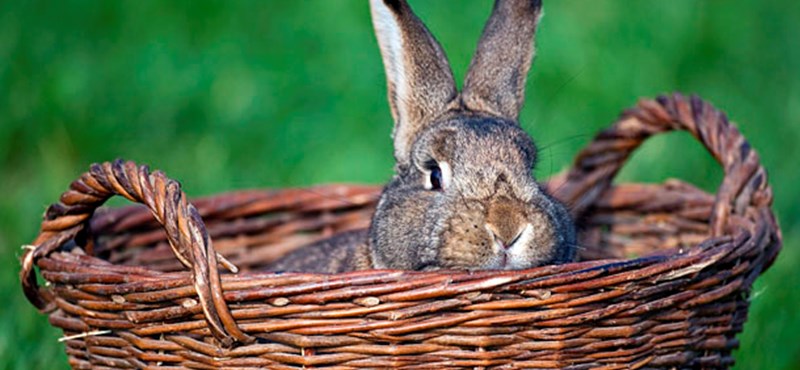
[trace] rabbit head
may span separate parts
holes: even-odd
[[[532,140],[516,121],[524,100],[524,86],[533,56],[533,39],[541,11],[541,0],[497,0],[468,71],[462,93],[457,90],[448,61],[440,46],[404,0],[370,0],[372,17],[386,71],[389,101],[394,122],[395,176],[383,191],[370,227],[368,239],[370,258],[374,268],[419,269],[518,269],[573,260],[575,253],[575,231],[566,208],[546,193],[533,177],[536,149]]]

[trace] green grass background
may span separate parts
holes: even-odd
[[[280,1],[64,1],[0,1],[0,256],[0,290],[0,369],[55,369],[67,366],[56,330],[22,296],[17,277],[20,246],[34,239],[43,210],[91,163],[120,157],[148,164],[181,181],[190,197],[237,189],[305,185],[330,182],[384,183],[391,175],[390,117],[385,96],[384,76],[365,1],[348,0]],[[737,369],[800,369],[800,191],[800,170],[800,1],[698,1],[549,0],[539,34],[538,55],[528,82],[527,103],[520,120],[541,146],[538,176],[546,177],[565,168],[579,148],[638,98],[675,90],[699,94],[727,112],[759,152],[774,188],[776,209],[786,242],[776,264],[755,284],[750,320],[740,336],[741,349],[736,352]],[[622,173],[623,180],[656,181],[678,176],[713,192],[722,175],[715,162],[688,135],[672,134],[649,141]],[[447,50],[458,79],[462,78],[491,4],[490,0],[418,1],[411,2]]]

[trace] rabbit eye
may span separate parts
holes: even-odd
[[[442,190],[442,172],[440,166],[433,166],[430,170],[430,178],[431,190]]]
[[[424,164],[424,171],[427,175],[425,182],[425,189],[430,190],[442,190],[450,185],[452,174],[452,170],[447,162],[438,162],[431,160]]]

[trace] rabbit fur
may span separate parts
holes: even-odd
[[[389,101],[394,122],[395,175],[383,191],[368,230],[348,232],[293,252],[271,266],[271,270],[332,273],[375,268],[418,270],[447,269],[522,269],[547,264],[570,262],[575,258],[575,233],[573,223],[565,207],[546,193],[533,177],[536,149],[532,140],[516,121],[523,103],[526,77],[534,55],[533,39],[541,13],[541,0],[497,0],[482,35],[467,74],[462,92],[458,93],[448,61],[441,47],[404,0],[370,0],[372,18],[386,72]]]

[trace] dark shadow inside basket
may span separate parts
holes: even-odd
[[[642,257],[653,253],[676,249],[684,249],[699,244],[710,236],[709,221],[714,200],[713,196],[689,184],[676,180],[670,180],[663,184],[622,184],[613,186],[578,220],[580,252],[581,260],[632,258]]]

